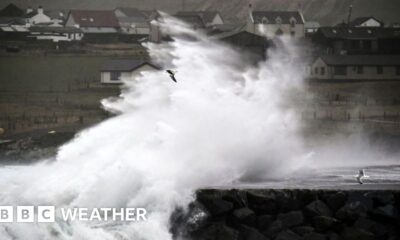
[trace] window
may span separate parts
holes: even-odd
[[[318,74],[318,72],[319,68],[317,67],[314,69],[314,73],[317,74]]]
[[[277,17],[275,21],[276,21],[276,24],[281,24],[282,23],[282,19],[279,17]]]
[[[321,70],[321,75],[325,75],[325,67],[321,67],[320,72]]]
[[[290,33],[291,37],[294,37],[295,35],[295,31],[291,31]]]
[[[111,74],[110,79],[114,81],[118,81],[121,80],[121,72],[111,72]]]
[[[347,67],[345,66],[335,66],[334,69],[334,74],[337,75],[347,75]]]
[[[359,74],[363,74],[364,72],[363,66],[357,66],[357,73]]]
[[[292,28],[294,28],[296,24],[296,20],[295,19],[291,19],[290,22],[291,29]]]
[[[381,66],[377,66],[377,74],[383,74],[383,67]]]
[[[263,17],[262,20],[262,24],[268,24],[268,19],[265,17]]]

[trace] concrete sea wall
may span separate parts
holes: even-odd
[[[228,190],[209,189],[198,191],[195,200],[187,210],[177,210],[171,218],[172,225],[171,230],[177,240],[181,237],[197,240],[273,240],[361,240],[388,239],[393,240],[400,239],[400,219],[399,215],[400,197],[400,191],[382,190],[300,190],[296,189],[284,190]]]

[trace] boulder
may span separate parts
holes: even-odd
[[[375,207],[384,206],[390,204],[394,204],[395,198],[394,194],[392,192],[380,191],[375,191],[373,192],[369,192],[365,195],[373,200],[373,204]]]
[[[272,238],[276,236],[277,234],[285,229],[281,221],[279,220],[275,220],[275,221],[271,223],[271,224],[265,232],[265,235]]]
[[[337,230],[340,224],[340,222],[336,219],[331,217],[323,216],[317,216],[313,218],[313,223],[316,231],[321,232],[326,232],[333,229]]]
[[[319,200],[316,200],[307,205],[305,209],[304,208],[304,212],[307,217],[324,216],[332,216],[332,212],[328,206],[323,202]]]
[[[372,232],[373,233],[379,237],[387,235],[389,231],[385,225],[383,225],[370,219],[364,217],[360,217],[354,224],[353,227],[354,227],[368,231]]]
[[[243,208],[235,210],[234,210],[231,216],[231,222],[235,225],[239,225],[241,224],[251,226],[255,226],[256,224],[256,216],[253,210],[252,210],[248,208]]]
[[[299,235],[304,237],[305,236],[314,232],[316,230],[313,227],[309,226],[301,226],[293,228],[293,231]]]
[[[337,233],[333,232],[329,232],[327,235],[327,240],[342,240],[342,239]]]
[[[191,238],[195,240],[216,240],[214,239],[223,240],[239,240],[239,233],[238,231],[227,226],[223,223],[215,223],[203,229],[201,229],[191,235]]]
[[[247,199],[249,208],[253,209],[253,210],[259,214],[276,214],[278,211],[278,206],[276,201],[276,197],[275,193],[271,191],[263,192],[264,193],[257,192],[253,192],[249,191],[248,193],[247,191]]]
[[[211,197],[205,196],[198,199],[204,206],[207,210],[212,216],[220,216],[226,214],[232,210],[233,208],[233,203],[229,202],[217,197]]]
[[[314,233],[316,232],[312,233],[311,233],[304,236],[304,240],[328,240],[327,236],[319,233]]]
[[[326,202],[329,207],[334,211],[336,211],[345,205],[345,204],[347,200],[347,195],[343,192],[336,192],[329,194],[326,198]]]
[[[234,190],[229,190],[222,198],[222,199],[230,202],[233,203],[235,209],[238,208],[242,208],[247,207],[247,199],[246,194],[244,191]]]
[[[398,214],[398,209],[396,209],[393,205],[389,204],[391,205],[382,206],[377,208],[373,211],[374,214],[388,219],[393,220],[397,219],[399,215]]]
[[[246,240],[269,240],[269,239],[256,229],[248,226],[242,225],[239,227],[240,235],[241,239]]]
[[[303,213],[300,211],[293,211],[291,212],[277,215],[277,219],[281,221],[284,228],[290,228],[296,226],[301,225],[304,221]]]
[[[264,215],[257,217],[257,223],[258,229],[265,230],[269,228],[269,227],[275,219],[275,216],[271,215]]]
[[[286,230],[281,232],[276,236],[275,240],[301,240],[302,238],[298,235],[292,231],[290,230]]]
[[[353,224],[359,217],[363,217],[366,216],[367,209],[364,205],[359,202],[354,202],[352,203],[348,203],[337,211],[335,215],[336,218],[340,220],[349,224]]]
[[[361,229],[353,227],[347,227],[343,229],[340,235],[345,240],[374,240],[375,238],[374,234],[368,231]]]

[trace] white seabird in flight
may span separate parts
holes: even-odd
[[[364,169],[360,169],[358,175],[355,176],[357,181],[359,184],[363,184],[363,180],[364,178],[368,178],[367,174],[366,176],[365,173]]]

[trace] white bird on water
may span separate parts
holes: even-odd
[[[358,175],[355,176],[357,181],[359,184],[363,184],[363,180],[364,178],[368,178],[369,177],[365,175],[365,173],[364,169],[360,169]]]

